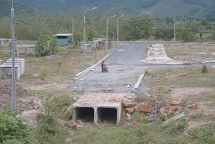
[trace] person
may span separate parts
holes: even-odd
[[[101,65],[102,73],[104,70],[105,64],[103,60],[102,62]]]

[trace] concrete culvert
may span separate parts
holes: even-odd
[[[97,110],[97,112],[98,122],[105,123],[105,122],[110,123],[115,123],[116,125],[117,121],[117,109],[115,108],[105,108],[99,107]]]
[[[94,121],[94,109],[91,107],[76,107],[75,110],[74,120],[79,120],[79,119],[85,122],[88,122],[93,123]]]

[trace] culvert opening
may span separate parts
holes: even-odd
[[[79,120],[79,119],[85,122],[88,122],[93,123],[94,121],[94,109],[91,107],[76,107],[75,110],[75,120]]]
[[[117,123],[117,109],[115,108],[103,108],[101,107],[97,109],[97,114],[98,120],[102,123]]]

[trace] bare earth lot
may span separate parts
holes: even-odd
[[[159,107],[159,112],[158,117],[163,120],[167,120],[169,118],[182,112],[186,115],[190,117],[186,131],[211,122],[215,122],[215,68],[208,66],[208,73],[201,73],[201,66],[159,67],[137,67],[139,66],[131,67],[119,66],[115,65],[109,66],[109,73],[105,74],[100,72],[100,67],[98,67],[84,76],[78,81],[73,80],[75,74],[82,70],[82,64],[81,66],[83,56],[76,56],[80,53],[74,49],[71,54],[69,48],[62,48],[63,51],[52,57],[41,58],[33,57],[24,57],[26,61],[26,72],[17,83],[17,105],[18,109],[24,112],[30,119],[32,123],[35,123],[35,116],[43,106],[41,105],[44,98],[44,92],[48,91],[60,96],[64,94],[69,96],[74,102],[78,99],[89,94],[89,98],[98,95],[98,94],[104,96],[112,94],[117,101],[123,101],[123,97],[128,99],[132,102],[138,103],[147,102],[151,112],[143,114],[149,118],[153,114],[156,107]],[[191,62],[196,63],[215,60],[215,44],[187,44],[164,44],[167,55],[175,62]],[[0,79],[0,106],[6,106],[10,100],[10,91],[11,87],[10,80],[4,80]],[[137,78],[137,77],[144,72],[146,73],[145,77],[141,85],[141,90],[137,93],[131,93],[131,89]],[[87,54],[87,59],[92,62],[95,54],[93,51],[91,54]],[[97,57],[101,58],[104,51],[100,50]],[[162,60],[158,60],[157,63],[166,63],[166,59]],[[38,77],[34,77],[33,74],[38,74]]]

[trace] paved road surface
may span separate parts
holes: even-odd
[[[128,42],[126,43],[121,43],[122,45],[118,50],[117,48],[116,52],[112,53],[109,57],[105,59],[105,63],[108,65],[118,65],[135,66],[143,66],[144,64],[144,62],[140,60],[144,60],[146,57],[146,50],[150,43],[148,42]]]

